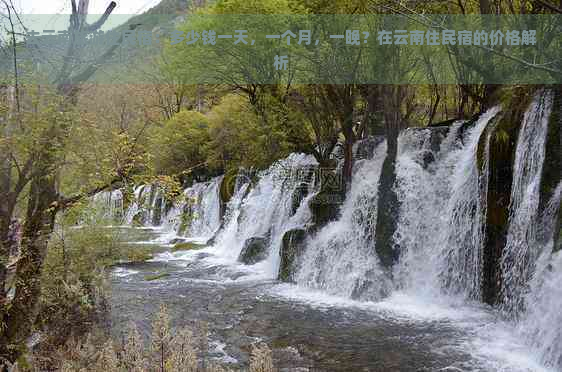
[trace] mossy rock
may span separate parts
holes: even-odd
[[[368,159],[372,159],[374,156],[376,147],[386,138],[383,136],[368,136],[367,138],[359,140],[354,144],[354,160]]]
[[[184,251],[197,250],[201,249],[205,247],[205,245],[199,244],[192,242],[182,242],[175,244],[172,249],[173,252],[180,251]]]
[[[165,203],[163,198],[158,196],[155,200],[153,210],[152,220],[152,224],[153,226],[157,226],[161,225],[162,219],[162,208],[164,204]]]
[[[149,249],[130,249],[126,254],[126,259],[127,261],[132,263],[145,262],[153,258],[152,254],[147,250]]]
[[[315,228],[319,228],[329,222],[337,219],[338,218],[341,206],[345,200],[345,186],[343,182],[343,179],[336,169],[323,168],[319,168],[317,175],[319,184],[321,184],[319,192],[310,199],[309,203],[309,207],[312,213],[312,218]]]
[[[479,139],[477,151],[477,164],[480,172],[485,170],[484,165],[486,157],[486,144],[489,139],[488,169],[488,178],[486,196],[486,242],[484,248],[482,268],[482,301],[494,306],[499,301],[501,277],[501,258],[506,242],[509,225],[509,207],[513,177],[513,167],[517,145],[518,136],[525,112],[529,108],[538,87],[527,86],[523,87],[516,86],[500,89],[496,93],[504,109],[489,124]]]
[[[278,275],[278,280],[285,282],[294,282],[294,273],[296,269],[296,263],[303,253],[305,248],[305,244],[307,233],[305,229],[294,229],[288,231],[283,235],[281,248],[279,253],[281,260]]]
[[[238,261],[248,265],[251,265],[266,259],[268,254],[267,250],[268,246],[268,239],[264,237],[253,237],[246,240],[244,244],[243,248],[238,258]]]
[[[226,173],[222,179],[219,190],[220,202],[226,205],[229,202],[235,191],[236,179],[238,175],[238,170],[231,170]]]
[[[331,221],[336,220],[339,215],[341,205],[345,198],[344,194],[342,192],[325,190],[326,191],[321,191],[310,199],[309,206],[312,213],[312,217],[315,227],[320,227]]]
[[[165,278],[170,276],[170,273],[157,273],[157,274],[145,276],[144,279],[146,281],[153,281]]]
[[[142,211],[140,211],[133,216],[131,225],[134,227],[142,227],[143,225],[143,215]]]

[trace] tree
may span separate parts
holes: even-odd
[[[159,174],[178,176],[179,178],[207,165],[207,157],[206,148],[209,141],[211,140],[209,132],[210,126],[209,119],[204,115],[195,111],[181,111],[175,115],[162,126],[154,128],[150,134],[152,141],[151,145],[154,163],[154,171]]]
[[[128,175],[132,167],[127,160],[120,168],[88,190],[81,190],[73,196],[65,197],[59,187],[60,171],[65,162],[64,149],[76,119],[74,112],[80,85],[94,74],[101,62],[112,55],[118,46],[113,46],[104,51],[94,63],[82,68],[72,62],[81,52],[79,38],[85,37],[84,32],[95,32],[104,24],[116,5],[113,1],[99,20],[91,24],[86,23],[89,0],[80,0],[79,4],[71,0],[72,10],[69,28],[69,43],[64,62],[55,78],[56,90],[48,94],[48,88],[40,86],[29,88],[24,105],[7,121],[5,128],[13,128],[13,131],[3,132],[0,144],[2,151],[10,159],[0,171],[0,198],[3,202],[0,212],[0,298],[0,358],[10,363],[15,362],[25,351],[25,342],[32,332],[41,288],[40,279],[49,239],[53,231],[56,214],[83,198],[115,185]],[[8,282],[6,264],[10,249],[8,242],[9,225],[20,207],[24,218],[21,251],[12,274],[13,278]]]

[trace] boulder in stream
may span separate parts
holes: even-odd
[[[245,241],[244,245],[240,254],[238,258],[238,261],[248,265],[251,265],[256,263],[262,261],[267,258],[268,239],[264,237],[251,237]]]
[[[298,259],[304,251],[305,247],[305,242],[307,234],[306,230],[298,228],[287,231],[284,235],[280,251],[280,256],[281,260],[278,275],[278,280],[285,282],[294,282],[294,274],[296,267],[296,263]]]

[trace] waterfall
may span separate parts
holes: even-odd
[[[124,217],[123,194],[120,190],[112,190],[98,193],[92,197],[92,206],[96,209],[98,213],[98,217],[107,220],[113,220],[120,223]]]
[[[293,210],[293,199],[302,187],[308,188],[312,186],[306,179],[310,169],[316,167],[316,161],[313,156],[302,154],[291,154],[286,158],[275,163],[269,168],[258,175],[258,181],[245,196],[241,194],[246,192],[245,187],[241,187],[234,197],[229,208],[228,222],[217,238],[216,243],[216,250],[218,254],[227,259],[233,261],[238,257],[247,239],[254,237],[266,238],[268,242],[268,258],[262,265],[266,273],[272,277],[276,277],[279,264],[279,251],[283,234],[289,229],[302,226],[308,222],[310,215],[302,202],[297,211]]]
[[[479,141],[489,123],[500,110],[496,107],[483,114],[465,135],[465,141],[456,140],[461,123],[454,124],[437,152],[432,157],[435,161],[426,165],[424,160],[431,151],[430,130],[406,130],[399,136],[399,151],[397,161],[397,177],[396,190],[401,204],[395,240],[401,251],[400,261],[395,269],[398,285],[403,289],[432,296],[446,293],[467,298],[478,298],[480,291],[481,259],[484,237],[485,200],[484,195],[487,179],[488,137],[481,170],[478,165],[477,150]]]
[[[562,189],[562,183],[560,181],[542,217],[543,225],[548,236],[535,267],[536,271],[529,284],[530,289],[525,298],[528,310],[522,316],[518,328],[541,361],[546,366],[562,370],[562,350],[560,346],[562,342],[562,288],[562,250],[552,254],[554,235],[560,232],[553,229],[559,212]]]
[[[476,305],[473,300],[481,300],[490,146],[500,107],[489,109],[465,130],[468,123],[459,120],[447,128],[410,128],[401,132],[398,141],[395,190],[400,204],[394,242],[400,253],[399,261],[391,270],[381,267],[375,248],[378,185],[387,150],[385,141],[373,141],[354,148],[355,160],[351,185],[341,206],[339,218],[319,228],[309,229],[312,217],[308,204],[319,189],[312,174],[319,166],[311,155],[292,154],[255,175],[239,173],[222,221],[220,193],[223,176],[191,185],[174,203],[166,202],[163,190],[154,184],[138,186],[134,191],[135,197],[125,214],[123,210],[123,194],[120,190],[97,194],[93,200],[101,206],[104,216],[125,216],[126,223],[156,226],[166,232],[192,239],[211,240],[202,259],[211,264],[216,259],[221,267],[240,269],[238,258],[246,243],[255,237],[266,243],[266,258],[242,270],[257,271],[268,279],[277,278],[283,234],[294,228],[305,228],[309,233],[293,276],[298,286],[320,290],[332,295],[364,301],[377,301],[389,296],[387,305],[400,296],[433,302],[458,305],[476,316],[466,322],[478,321],[477,327],[509,324],[545,367],[562,370],[562,251],[555,252],[553,244],[562,188],[561,181],[543,212],[539,207],[541,179],[549,120],[553,101],[552,92],[540,91],[524,115],[516,145],[506,244],[501,256],[502,288],[502,313]],[[510,314],[510,324],[501,318],[500,314]],[[198,259],[192,254],[187,259]]]
[[[197,238],[202,241],[206,241],[212,237],[218,229],[220,225],[220,199],[219,190],[223,175],[206,182],[195,183],[190,187],[184,190],[182,196],[179,200],[174,202],[172,206],[167,213],[163,216],[162,229],[165,231],[172,232],[178,235],[193,238]]]
[[[367,300],[377,299],[389,292],[390,282],[385,272],[381,269],[374,247],[374,239],[372,235],[375,229],[376,218],[377,196],[376,190],[379,180],[382,167],[386,154],[386,142],[377,145],[373,159],[360,160],[356,162],[350,190],[342,206],[340,218],[328,224],[315,234],[307,244],[307,248],[296,272],[295,279],[299,285],[324,290],[331,294]]]
[[[165,199],[162,190],[155,184],[150,184],[146,185],[141,185],[135,188],[134,193],[134,200],[127,210],[125,220],[128,225],[140,224],[146,226],[157,226],[161,224],[162,216],[165,215],[166,209]]]
[[[535,264],[541,253],[540,246],[537,241],[537,233],[539,198],[542,170],[545,157],[545,144],[553,98],[551,92],[540,91],[535,96],[530,108],[525,112],[517,143],[513,172],[513,182],[510,201],[510,208],[509,227],[506,244],[501,258],[502,276],[502,291],[503,307],[506,312],[516,315],[522,308],[524,294],[528,289],[528,282],[534,270]]]
[[[139,225],[157,227],[164,232],[176,236],[182,236],[199,239],[205,241],[212,237],[220,225],[220,201],[219,190],[223,175],[206,182],[196,183],[183,191],[182,196],[172,202],[167,200],[162,189],[155,184],[141,185],[134,188],[134,199],[125,214],[124,220],[127,225]]]

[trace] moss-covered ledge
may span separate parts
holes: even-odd
[[[491,305],[498,304],[502,280],[501,273],[501,259],[506,242],[509,222],[509,209],[513,177],[513,168],[519,131],[525,113],[532,101],[534,95],[540,87],[534,86],[513,86],[498,90],[497,97],[503,111],[489,124],[479,140],[477,152],[478,167],[481,172],[485,170],[486,150],[489,150],[488,159],[487,190],[485,191],[486,203],[486,233],[483,254],[482,300]],[[488,140],[490,145],[487,149]]]

